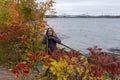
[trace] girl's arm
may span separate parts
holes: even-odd
[[[56,42],[60,44],[61,42],[61,40],[57,37],[53,36],[55,37],[50,38],[52,39]]]

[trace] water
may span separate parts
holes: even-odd
[[[64,35],[64,37],[58,36],[62,39],[62,43],[63,43],[77,50],[86,50],[86,48],[90,47],[94,47],[92,46],[97,45],[98,47],[102,47],[105,51],[106,50],[110,48],[120,48],[120,19],[117,19],[113,18],[115,19],[101,18],[49,18],[48,20],[47,18],[48,24],[52,25],[56,33],[59,35],[59,34]]]

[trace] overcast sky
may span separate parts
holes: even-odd
[[[119,15],[120,13],[120,0],[53,0],[57,3],[54,4],[54,8],[56,8],[57,14],[66,14],[75,15],[84,14],[95,15],[110,14],[115,15]],[[43,0],[36,0],[39,1],[45,1]]]

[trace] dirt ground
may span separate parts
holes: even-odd
[[[15,80],[15,76],[10,72],[11,71],[7,69],[0,66],[0,80]]]

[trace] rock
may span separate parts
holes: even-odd
[[[120,49],[118,48],[109,48],[108,50],[112,52],[116,52],[120,53]]]

